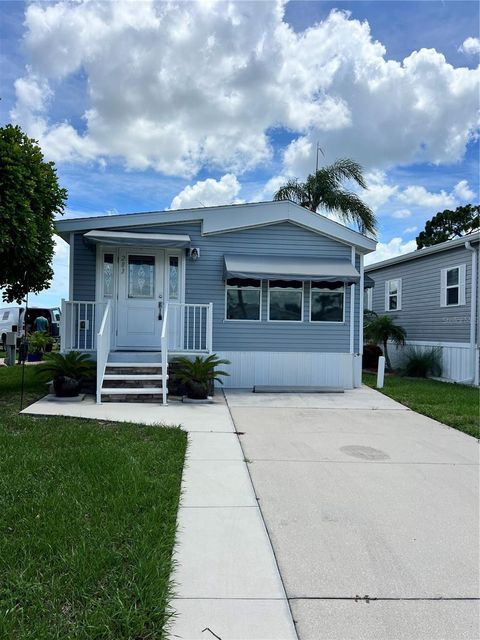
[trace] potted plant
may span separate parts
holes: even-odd
[[[222,376],[228,376],[230,373],[217,369],[221,365],[226,365],[231,363],[227,360],[219,359],[215,353],[205,357],[199,356],[192,360],[186,357],[182,357],[175,359],[176,369],[175,375],[180,382],[183,383],[187,392],[187,397],[191,399],[204,400],[208,398],[210,389],[211,389],[215,380],[223,384]]]
[[[96,370],[96,364],[87,354],[73,351],[66,354],[55,352],[50,353],[45,356],[45,362],[38,367],[38,374],[45,378],[53,378],[53,388],[57,397],[74,397],[79,395],[83,383],[86,379],[94,377]]]
[[[43,356],[48,344],[51,339],[49,337],[45,332],[35,331],[29,335],[28,340],[28,351],[27,360],[30,362],[37,362],[42,360]]]

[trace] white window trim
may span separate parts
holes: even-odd
[[[263,297],[262,293],[263,289],[263,282],[264,281],[260,280],[260,286],[256,287],[252,286],[240,287],[237,285],[228,285],[226,279],[225,283],[224,306],[224,321],[226,322],[257,323],[262,322],[262,301]],[[227,305],[227,293],[228,289],[240,289],[258,291],[260,295],[259,300],[259,319],[238,319],[228,318],[227,315],[228,306]]]
[[[441,296],[440,307],[457,307],[466,305],[466,263],[444,268],[441,271]],[[458,303],[452,304],[447,304],[447,290],[453,288],[458,288]],[[454,285],[447,285],[447,275],[448,271],[454,270],[458,268],[458,284]]]
[[[370,287],[366,289],[366,301],[365,310],[372,311],[373,309],[373,289],[374,288]]]
[[[402,278],[392,278],[385,281],[385,311],[388,312],[394,313],[402,310]],[[396,294],[390,294],[389,288],[390,282],[397,282],[397,309],[390,309],[390,296]]]
[[[295,324],[299,324],[304,322],[304,297],[305,282],[303,280],[301,289],[297,288],[290,287],[286,287],[278,288],[278,290],[284,290],[301,291],[302,296],[301,301],[301,320],[274,320],[270,319],[270,293],[271,289],[270,284],[270,280],[267,281],[267,322],[276,323],[274,324],[282,323]],[[281,278],[277,278],[277,280],[282,280]]]
[[[345,285],[341,288],[330,290],[333,292],[342,292],[343,296],[342,315],[342,320],[334,321],[312,320],[312,292],[319,289],[312,286],[312,282],[310,282],[310,323],[317,324],[325,324],[340,325],[345,324],[346,298],[346,289]]]

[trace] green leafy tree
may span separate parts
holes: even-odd
[[[366,340],[377,345],[380,344],[383,346],[383,352],[385,357],[387,369],[391,370],[392,368],[387,346],[388,341],[392,341],[396,345],[405,345],[406,332],[404,328],[395,324],[394,320],[389,316],[385,315],[378,315],[371,311],[369,315],[365,320],[364,331],[364,336]]]
[[[353,181],[363,189],[367,189],[361,165],[350,159],[346,158],[337,160],[332,164],[321,168],[308,176],[305,182],[300,182],[296,179],[291,179],[274,194],[274,200],[290,200],[314,212],[321,207],[327,211],[336,213],[346,222],[356,224],[362,233],[376,234],[376,219],[372,210],[362,201],[358,195],[343,188],[343,181]]]
[[[480,206],[469,204],[468,205],[460,206],[453,211],[448,209],[438,213],[425,223],[425,229],[416,237],[417,249],[419,249],[430,246],[472,233],[479,230],[480,226]]]
[[[59,186],[54,163],[45,161],[41,150],[36,141],[26,136],[18,126],[7,125],[0,128],[0,286],[3,290],[3,299],[8,302],[23,300],[28,292],[38,292],[48,287],[53,274],[51,265],[54,252],[54,219],[57,214],[62,214],[67,197],[67,191]]]

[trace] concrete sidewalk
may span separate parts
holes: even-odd
[[[226,391],[227,400],[247,458],[254,485],[273,545],[301,640],[461,640],[473,640],[479,637],[479,491],[478,444],[473,438],[416,413],[373,390],[364,388],[338,395],[288,394],[284,395]]]
[[[52,402],[43,398],[22,412],[31,415],[57,415],[123,422],[178,425],[189,432],[187,454],[182,483],[182,497],[177,519],[178,529],[174,554],[175,568],[173,577],[176,597],[170,604],[175,613],[170,628],[170,638],[188,640],[297,640],[289,605],[235,429],[223,396],[218,393],[212,405],[188,405],[172,401],[167,407],[149,403],[105,403],[98,406],[90,396],[81,402]]]

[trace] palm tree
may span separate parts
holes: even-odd
[[[376,230],[376,219],[372,210],[355,194],[342,188],[343,181],[351,180],[364,189],[368,188],[365,181],[361,165],[351,159],[345,158],[337,160],[332,164],[318,169],[315,173],[308,176],[305,182],[299,182],[296,178],[290,180],[284,185],[278,189],[274,196],[274,200],[290,200],[314,212],[321,206],[328,211],[336,213],[346,222],[352,222],[358,225],[361,232],[375,234]]]
[[[387,348],[387,343],[389,340],[398,345],[405,345],[406,332],[404,328],[395,324],[391,317],[386,315],[378,315],[371,311],[365,319],[364,335],[367,340],[375,344],[382,344],[386,362],[387,369],[391,370],[392,368]]]

